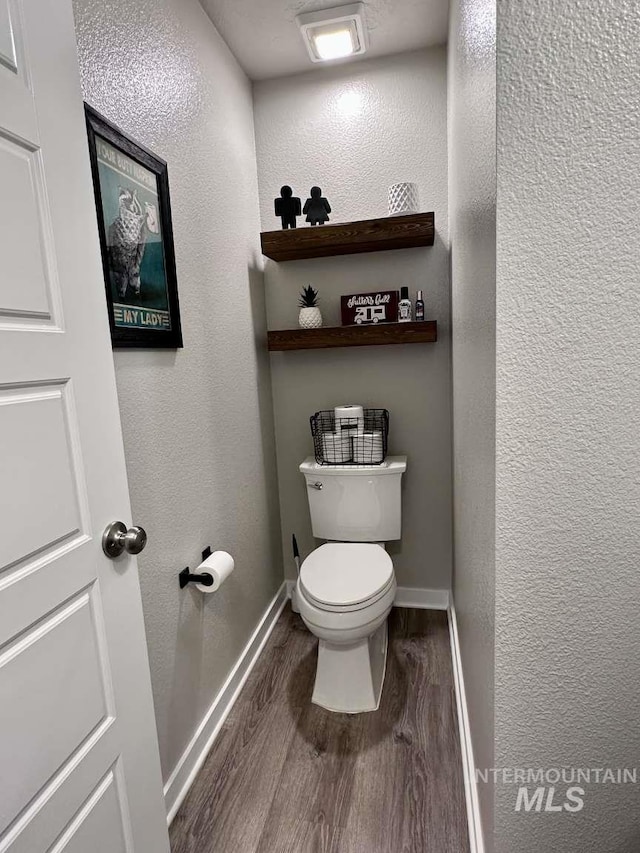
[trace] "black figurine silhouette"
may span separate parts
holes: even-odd
[[[302,212],[306,215],[306,221],[313,225],[321,225],[330,219],[328,215],[332,210],[327,199],[322,196],[322,191],[320,187],[315,186],[310,189],[310,197],[306,201]]]
[[[297,228],[296,217],[301,215],[301,199],[292,195],[293,192],[291,186],[285,185],[280,190],[280,197],[274,200],[275,215],[281,217],[282,229]]]

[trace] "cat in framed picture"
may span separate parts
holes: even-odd
[[[137,192],[127,187],[119,187],[118,204],[118,214],[109,227],[108,231],[109,265],[119,298],[125,298],[130,290],[134,297],[140,297],[141,289],[140,270],[147,240],[149,234],[159,234],[158,212],[155,205],[145,202],[144,210],[137,196]]]

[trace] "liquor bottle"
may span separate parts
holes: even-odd
[[[412,322],[412,304],[409,295],[408,287],[401,287],[401,298],[398,304],[398,322]]]

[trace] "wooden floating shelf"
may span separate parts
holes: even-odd
[[[434,212],[415,214],[366,220],[348,223],[263,232],[261,236],[262,254],[275,261],[286,261],[419,247],[432,246],[434,242]]]
[[[432,343],[437,341],[437,321],[421,321],[417,322],[335,327],[325,327],[314,329],[277,330],[268,332],[268,351],[286,351],[308,349],[362,346],[424,343]]]

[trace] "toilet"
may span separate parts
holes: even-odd
[[[305,478],[314,538],[326,540],[303,561],[296,589],[298,605],[302,619],[310,631],[319,639],[317,668],[312,702],[331,711],[353,714],[377,709],[381,698],[387,658],[387,618],[393,604],[396,588],[393,564],[384,547],[386,542],[401,538],[401,478],[406,469],[406,456],[388,457],[383,464],[370,466],[320,465],[311,456],[299,466]]]

